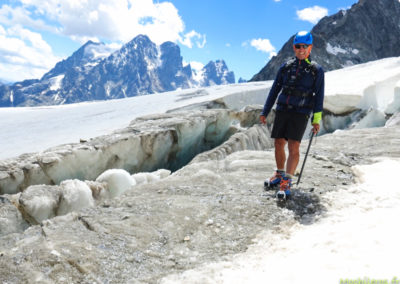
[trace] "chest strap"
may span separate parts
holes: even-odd
[[[308,92],[302,91],[293,86],[289,86],[285,85],[287,86],[283,86],[282,93],[284,93],[286,95],[301,97],[309,97],[313,96],[313,92]]]

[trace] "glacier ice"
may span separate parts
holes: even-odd
[[[105,187],[107,188],[107,198],[113,198],[120,195],[129,190],[136,185],[136,181],[127,171],[120,169],[109,169],[96,178],[96,182],[105,183]]]
[[[391,127],[395,126],[400,125],[400,112],[395,113],[385,124],[385,127]]]
[[[75,282],[130,282],[133,276],[139,281],[156,283],[167,274],[189,269],[200,264],[246,250],[259,233],[278,230],[288,233],[292,225],[301,222],[308,225],[315,218],[324,218],[311,213],[320,210],[319,203],[314,201],[304,207],[279,209],[267,195],[262,193],[260,182],[274,170],[273,145],[267,126],[255,125],[262,106],[253,105],[243,108],[243,103],[252,100],[245,91],[206,103],[200,100],[190,105],[178,106],[169,113],[138,117],[128,127],[91,139],[82,139],[81,143],[60,145],[39,153],[25,154],[17,158],[0,161],[0,235],[0,280],[8,283],[12,279],[24,280],[33,275],[42,282],[71,279]],[[399,157],[399,83],[392,75],[385,81],[377,74],[375,83],[367,73],[370,83],[354,87],[355,92],[339,91],[327,94],[323,122],[324,132],[331,132],[337,129],[352,129],[322,136],[310,155],[306,174],[320,173],[309,180],[304,179],[304,188],[309,188],[319,197],[326,198],[327,192],[340,190],[352,182],[351,166],[361,163],[369,163],[376,157],[388,156]],[[189,100],[205,94],[191,90],[184,93],[178,100]],[[382,137],[386,147],[376,147],[376,137]],[[254,97],[258,100],[267,94],[258,90]],[[386,123],[386,128],[364,128],[380,126]]]
[[[131,176],[134,178],[137,185],[142,184],[150,183],[165,178],[171,174],[171,171],[169,170],[164,169],[160,169],[154,172],[142,172],[134,174]]]
[[[384,126],[386,122],[386,117],[384,113],[377,109],[371,108],[365,112],[363,116],[359,121],[353,122],[353,124],[349,126],[351,127],[352,129],[354,124],[354,128],[363,128],[380,127]]]
[[[21,212],[18,209],[16,205],[17,201],[13,200],[13,196],[9,196],[3,195],[5,196],[0,196],[0,237],[4,235],[16,233],[21,233],[28,228],[28,224],[22,216]],[[16,195],[14,198],[18,199],[20,195]]]
[[[27,220],[28,220],[33,224],[38,224],[44,220],[55,217],[56,216],[60,198],[61,198],[61,191],[59,186],[43,185],[36,185],[28,187],[25,191],[23,191],[19,198],[19,202],[20,208]]]
[[[42,221],[38,226],[31,226],[22,232],[2,236],[0,244],[0,281],[9,283],[16,279],[24,281],[28,276],[39,275],[42,282],[68,282],[129,283],[133,278],[140,283],[158,283],[166,276],[195,268],[211,262],[228,261],[228,266],[238,253],[245,253],[259,236],[270,236],[278,242],[266,242],[265,247],[282,252],[279,240],[292,240],[292,235],[299,227],[311,230],[328,216],[323,212],[315,215],[306,211],[319,206],[318,202],[302,204],[298,211],[277,207],[275,202],[262,188],[262,180],[273,171],[275,164],[272,150],[260,151],[238,151],[216,159],[205,158],[194,161],[162,180],[137,186],[117,197],[101,202],[96,206],[84,208],[76,212]],[[332,196],[337,197],[344,193],[349,198],[345,205],[355,212],[357,204],[364,204],[359,216],[371,211],[369,203],[359,202],[365,196],[363,190],[353,191],[341,183],[351,184],[353,178],[351,172],[351,165],[368,163],[375,157],[388,156],[399,157],[399,127],[391,128],[355,129],[348,131],[342,131],[341,135],[330,134],[319,137],[318,143],[313,145],[305,174],[311,177],[304,180],[303,189],[314,189],[313,195],[319,196],[321,204],[332,207]],[[223,148],[238,149],[247,143],[256,146],[258,139],[263,139],[259,131],[269,132],[266,127],[256,125],[250,129],[235,134],[218,147],[202,154],[212,157]],[[376,137],[383,137],[386,142],[385,147],[376,147]],[[250,143],[251,137],[241,139],[233,136],[252,134],[256,141]],[[272,143],[267,132],[265,144]],[[303,222],[312,219],[313,215],[316,220],[305,224]],[[329,241],[328,246],[322,245],[321,249],[333,246]],[[303,143],[302,152],[304,151],[307,143]],[[366,199],[370,202],[378,202],[374,199]],[[341,215],[340,207],[335,213]],[[337,234],[346,234],[345,229]],[[344,202],[336,202],[342,207]],[[343,237],[347,241],[352,239]]]
[[[0,203],[5,203],[0,208],[0,236],[17,232],[22,232],[31,224],[40,224],[45,220],[75,212],[85,208],[92,207],[108,199],[114,198],[132,189],[136,184],[147,184],[155,182],[168,177],[171,173],[169,170],[161,169],[154,172],[144,172],[131,175],[123,169],[110,169],[101,174],[95,181],[65,180],[59,185],[34,185],[30,186],[22,192],[17,194],[4,196],[0,198]]]
[[[83,208],[94,206],[95,202],[90,188],[84,181],[76,180],[68,180],[61,182],[60,186],[61,196],[56,214],[57,216],[64,215],[74,211],[77,211]]]
[[[10,160],[11,164],[0,180],[9,193],[15,193],[17,188],[11,169],[22,175],[19,179],[20,183],[18,191],[22,191],[17,199],[17,206],[30,224],[39,224],[45,220],[93,206],[107,199],[115,198],[133,189],[136,185],[152,183],[171,175],[171,170],[162,169],[152,172],[142,172],[166,165],[173,168],[188,162],[198,153],[203,152],[195,160],[221,159],[234,152],[248,149],[255,150],[264,150],[272,147],[272,141],[267,127],[257,125],[248,129],[243,126],[253,125],[257,120],[262,106],[249,106],[238,112],[226,110],[211,110],[199,112],[177,112],[160,115],[151,115],[138,118],[125,128],[108,135],[77,144],[60,145],[42,153],[21,156],[15,160]],[[30,184],[33,180],[41,183],[37,185]],[[126,169],[134,170],[132,176]],[[214,149],[215,145],[223,143],[220,147]],[[198,173],[204,176],[205,170]],[[267,119],[272,122],[272,116]]]
[[[364,128],[379,127],[384,126],[387,120],[385,113],[375,108],[371,108],[366,110],[357,110],[346,115],[325,114],[323,119],[321,131],[323,133],[330,133],[339,130],[357,128]]]
[[[66,144],[51,148],[43,152],[23,155],[15,159],[4,160],[0,162],[0,192],[9,194],[21,191],[30,185],[39,184],[58,184],[67,179],[94,180],[107,169],[124,169],[130,173],[149,172],[162,168],[171,170],[175,170],[188,163],[196,154],[213,148],[224,141],[238,129],[232,126],[239,124],[241,120],[247,125],[253,124],[257,121],[261,106],[237,112],[225,109],[213,110],[178,112],[146,116],[135,119],[128,127],[115,131],[108,135],[104,135],[74,144]],[[252,114],[244,114],[245,111]]]
[[[389,114],[393,114],[397,112],[400,112],[400,80],[399,80],[396,85],[394,90],[394,94],[393,99],[388,105],[386,108],[385,113]]]
[[[75,179],[68,179],[61,182],[60,185],[32,185],[19,194],[18,203],[21,211],[30,224],[38,224],[48,219],[63,215],[86,208],[92,207],[106,200],[115,198],[127,192],[132,191],[134,187],[140,184],[149,184],[166,178],[172,174],[170,170],[162,169],[152,172],[141,172],[131,175],[126,171],[122,169],[109,169],[102,173],[94,180],[88,180],[82,181]],[[269,136],[269,131],[267,127],[256,125],[248,129],[234,134],[226,141],[218,147],[200,154],[196,156],[190,164],[194,164],[212,160],[220,160],[237,151],[250,150],[263,150],[270,149],[273,145],[272,140]],[[199,178],[217,179],[218,175],[206,169],[200,169],[195,176]],[[218,128],[218,124],[213,126]]]
[[[364,109],[368,109],[372,107],[381,111],[385,111],[388,106],[393,102],[395,95],[396,89],[399,87],[396,87],[397,83],[400,82],[400,75],[397,74],[392,77],[387,78],[384,80],[378,82],[374,82],[369,86],[364,89],[364,93],[359,105],[359,108]]]

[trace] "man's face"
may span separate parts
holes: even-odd
[[[301,43],[299,44],[293,45],[293,47],[295,54],[298,59],[302,60],[307,59],[311,51],[312,47],[312,45],[309,45]]]

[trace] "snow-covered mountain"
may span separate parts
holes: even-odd
[[[348,10],[342,10],[331,16],[322,18],[312,30],[314,40],[313,49],[311,55],[312,59],[319,63],[326,71],[338,69],[349,66],[384,58],[400,56],[399,40],[400,36],[400,1],[396,0],[360,0]],[[251,81],[269,80],[274,79],[281,64],[293,56],[293,49],[292,45],[293,35],[284,45],[277,55],[273,57],[261,71],[252,77]]]
[[[228,68],[223,60],[217,60],[216,62],[210,61],[207,65],[206,64],[202,70],[202,77],[199,82],[200,82],[201,87],[202,86],[225,85],[235,81],[234,73],[233,72],[228,70]]]
[[[76,51],[68,58],[57,63],[55,67],[45,74],[44,75],[41,80],[49,80],[58,76],[66,75],[67,73],[75,71],[76,72],[82,72],[86,73],[94,66],[98,64],[102,60],[109,56],[114,50],[107,46],[102,43],[98,43],[91,41],[89,41],[81,47]]]
[[[147,36],[139,35],[118,50],[114,51],[102,43],[88,42],[66,59],[60,62],[39,80],[28,80],[0,88],[0,106],[4,107],[13,106],[29,106],[67,104],[86,101],[114,99],[189,88],[207,86],[214,84],[229,84],[235,82],[234,73],[229,71],[224,60],[210,61],[201,72],[201,76],[193,76],[190,64],[183,66],[179,46],[171,42],[166,42],[159,46],[153,43]]]

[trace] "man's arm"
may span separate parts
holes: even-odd
[[[312,122],[314,134],[318,132],[320,128],[320,123],[322,116],[323,105],[324,97],[324,72],[322,68],[323,67],[319,67],[316,80],[315,87],[315,102],[313,110],[313,115]]]
[[[284,66],[283,64],[278,71],[276,78],[271,88],[268,96],[264,105],[263,111],[261,113],[260,118],[260,122],[263,124],[267,123],[266,122],[266,118],[275,103],[276,99],[282,88],[282,70]]]

